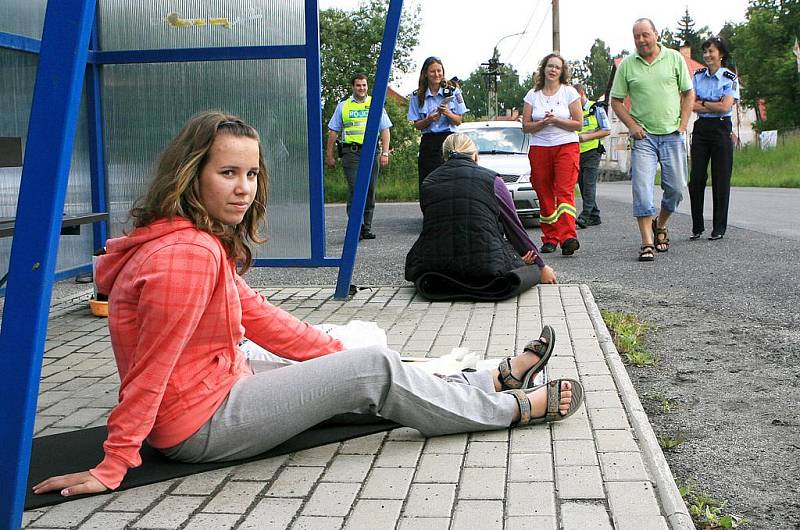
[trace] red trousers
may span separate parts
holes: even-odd
[[[575,206],[574,189],[578,180],[580,160],[579,146],[577,142],[549,147],[531,146],[528,155],[531,167],[531,181],[538,197],[540,208],[540,220],[542,235],[542,242],[558,245],[571,238],[576,238],[576,226],[575,221],[577,214]]]

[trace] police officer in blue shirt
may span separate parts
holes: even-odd
[[[456,131],[456,127],[462,123],[462,117],[467,111],[460,88],[451,81],[446,81],[442,61],[436,57],[428,57],[423,63],[419,78],[418,89],[413,92],[410,102],[407,117],[422,134],[418,159],[418,172],[420,185],[426,176],[443,163],[441,147],[446,137]]]
[[[696,71],[693,77],[693,82],[696,98],[693,109],[699,116],[694,125],[691,144],[691,169],[689,187],[693,225],[691,240],[698,240],[704,233],[703,207],[708,165],[710,159],[711,168],[713,207],[713,226],[709,241],[722,239],[726,231],[733,157],[732,123],[731,118],[734,103],[739,99],[739,85],[736,74],[728,69],[729,47],[720,37],[710,37],[702,44],[703,58],[707,66]]]

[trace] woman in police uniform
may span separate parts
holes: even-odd
[[[710,37],[702,45],[703,57],[707,67],[697,70],[692,78],[696,97],[693,109],[699,116],[694,125],[691,144],[691,170],[689,188],[693,224],[691,240],[698,240],[704,233],[703,207],[708,165],[710,159],[711,169],[713,208],[713,226],[709,240],[721,240],[726,231],[733,157],[732,123],[731,118],[734,102],[739,99],[739,88],[736,74],[728,69],[729,48],[720,37]]]
[[[414,91],[410,102],[407,117],[422,134],[418,159],[418,172],[420,185],[426,176],[432,171],[443,164],[442,153],[442,145],[447,136],[456,131],[456,127],[462,123],[462,117],[468,110],[464,103],[460,88],[446,80],[443,65],[438,57],[428,57],[423,63],[419,78],[418,89]]]

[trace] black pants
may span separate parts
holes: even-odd
[[[442,145],[446,138],[452,133],[449,130],[444,132],[423,134],[421,139],[418,160],[418,172],[420,189],[423,181],[431,172],[443,164]]]
[[[707,171],[709,159],[711,163],[712,195],[713,199],[713,222],[712,235],[722,235],[726,232],[733,158],[732,124],[730,118],[699,118],[694,125],[691,144],[691,167],[690,180],[688,184],[693,224],[692,232],[696,234],[704,231],[703,209],[704,205],[704,194],[708,175]]]

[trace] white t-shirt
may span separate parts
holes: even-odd
[[[569,105],[581,97],[573,87],[566,85],[561,85],[558,91],[552,96],[545,96],[541,90],[536,91],[530,89],[523,100],[532,106],[532,120],[540,120],[544,118],[546,110],[560,118],[567,119],[571,117]],[[546,125],[537,132],[529,134],[529,144],[537,146],[556,146],[579,141],[577,132],[565,130],[555,125]]]

